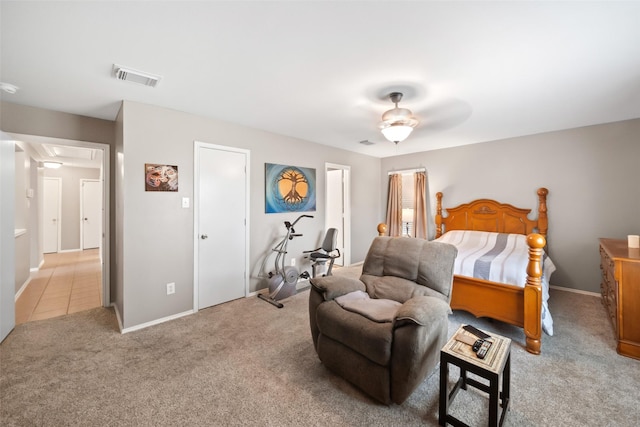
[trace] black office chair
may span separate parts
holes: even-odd
[[[338,230],[335,228],[328,229],[321,247],[311,250],[302,252],[308,254],[312,262],[312,276],[317,278],[317,274],[324,271],[326,266],[327,261],[330,261],[328,268],[321,276],[330,276],[332,273],[332,268],[335,260],[341,256],[339,249],[337,247],[337,240]]]

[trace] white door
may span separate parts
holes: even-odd
[[[98,180],[83,180],[81,182],[81,211],[82,245],[82,249],[99,248],[102,237],[102,183]]]
[[[59,251],[60,228],[61,196],[61,178],[44,178],[43,198],[44,196],[43,209],[43,253],[53,253]]]
[[[194,272],[197,282],[194,294],[194,307],[201,309],[245,296],[248,282],[248,231],[247,216],[248,210],[248,176],[247,169],[249,152],[230,148],[201,143],[196,143],[196,193],[195,208],[197,217],[196,222],[195,250],[197,254],[197,267]]]
[[[334,261],[336,265],[350,265],[350,227],[349,176],[350,168],[346,166],[331,164],[327,164],[325,169],[326,183],[326,196],[325,229],[336,228],[338,231],[338,240],[337,244],[342,256]]]

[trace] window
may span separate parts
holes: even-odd
[[[414,222],[414,172],[404,172],[402,175],[402,234],[404,236],[413,236]]]
[[[406,170],[389,173],[389,184],[387,206],[387,217],[386,221],[388,229],[389,236],[408,236],[426,239],[428,234],[426,208],[427,182],[426,171],[422,169]]]

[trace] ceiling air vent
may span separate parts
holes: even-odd
[[[162,77],[158,75],[140,71],[135,69],[114,64],[113,69],[115,79],[121,80],[128,81],[144,85],[146,86],[155,87],[159,81]]]

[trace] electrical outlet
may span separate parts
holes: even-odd
[[[297,259],[293,258],[291,260],[291,266],[295,266],[296,264],[296,260]]]
[[[166,286],[167,294],[168,295],[170,295],[175,293],[175,283],[173,282],[169,283],[168,282]]]

